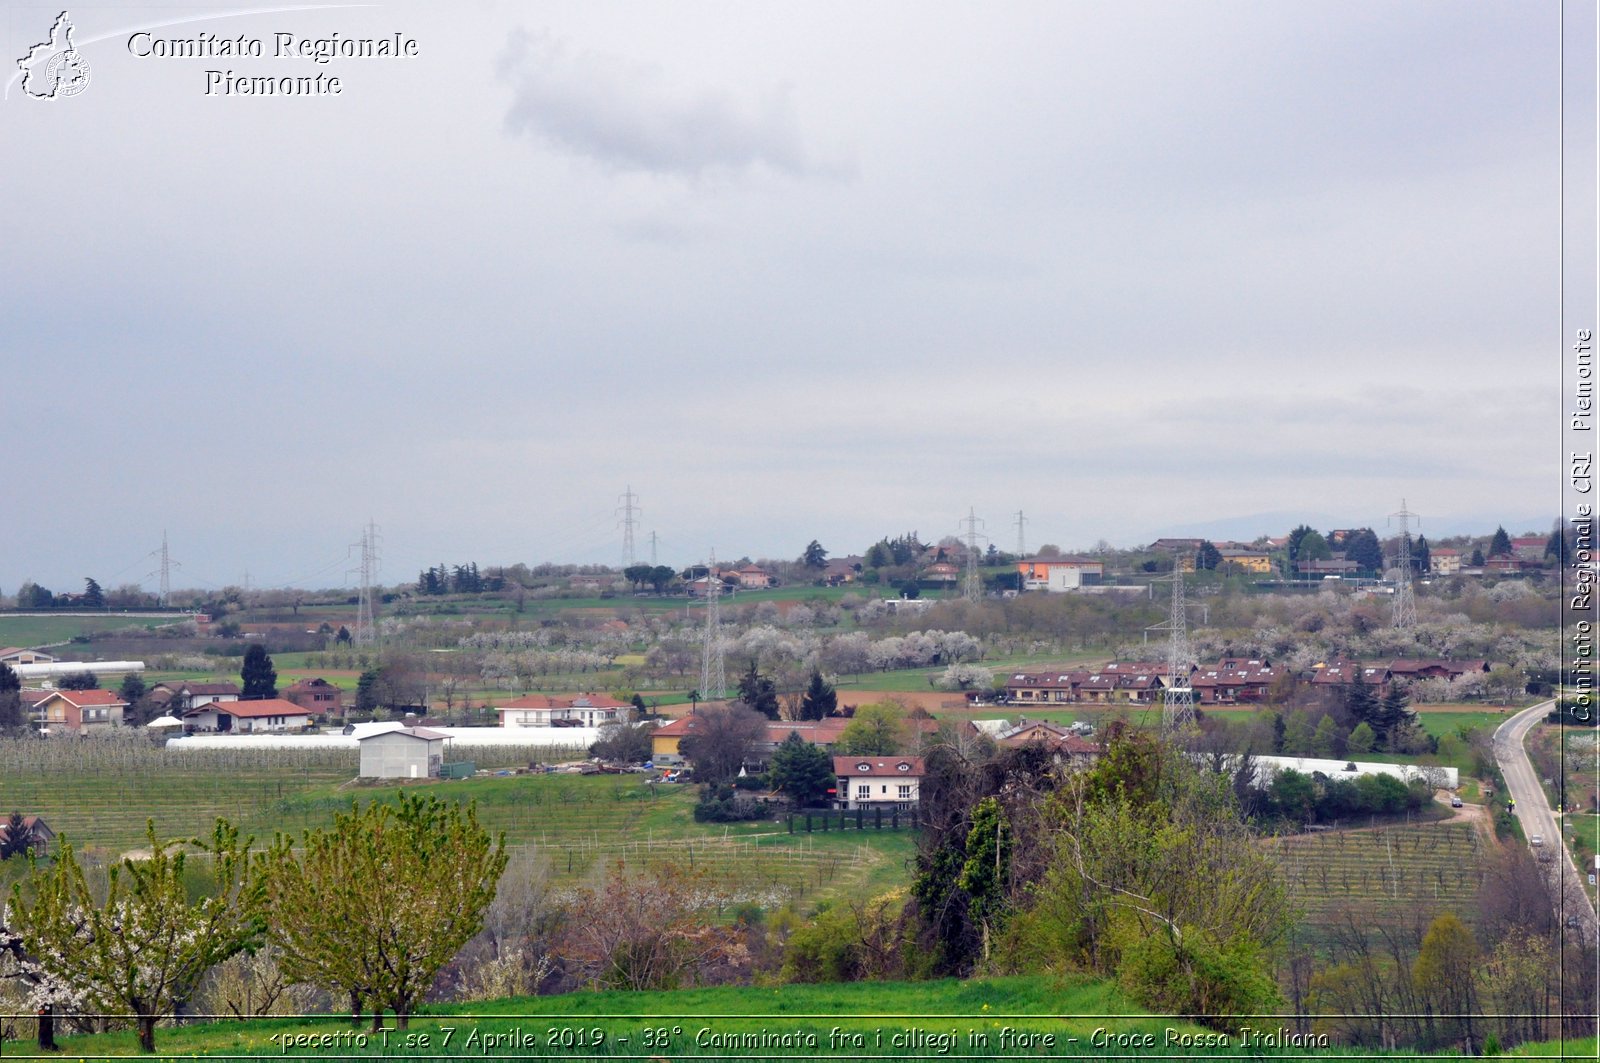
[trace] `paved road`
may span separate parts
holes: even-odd
[[[1516,714],[1496,729],[1493,739],[1493,749],[1511,797],[1515,800],[1517,818],[1526,837],[1541,836],[1544,842],[1542,848],[1557,858],[1545,867],[1560,880],[1561,919],[1576,913],[1592,938],[1600,930],[1600,922],[1584,888],[1582,878],[1562,840],[1560,825],[1548,804],[1536,773],[1526,753],[1524,742],[1528,732],[1554,708],[1554,701],[1546,701]]]

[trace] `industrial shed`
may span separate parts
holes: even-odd
[[[407,728],[398,727],[363,736],[359,739],[360,761],[359,775],[363,778],[406,778],[417,779],[438,777],[444,761],[445,745],[450,736],[437,731],[419,727]]]

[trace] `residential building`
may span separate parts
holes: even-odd
[[[315,717],[342,716],[344,711],[343,691],[321,677],[299,680],[284,691],[284,699],[305,709]]]
[[[736,580],[741,588],[748,589],[763,589],[772,587],[777,584],[776,578],[758,566],[751,564],[742,567],[731,573],[723,573],[725,578],[730,575]]]
[[[1091,766],[1103,752],[1099,744],[1065,727],[1044,721],[1029,721],[1022,717],[1017,725],[1001,733],[997,740],[999,745],[1010,747],[1042,746],[1053,754],[1057,763],[1067,765],[1074,769]]]
[[[834,756],[833,770],[837,780],[837,798],[839,807],[850,810],[880,808],[910,810],[916,807],[920,799],[920,784],[925,772],[924,758],[917,756],[894,757]]]
[[[1462,566],[1462,553],[1456,549],[1445,547],[1429,549],[1430,572],[1435,575],[1446,576],[1458,574]]]
[[[127,704],[114,693],[97,689],[80,691],[64,690],[49,691],[35,706],[42,715],[43,727],[51,734],[69,733],[82,736],[109,731],[122,725]]]
[[[603,694],[583,693],[563,696],[530,695],[512,700],[497,708],[501,727],[537,727],[570,726],[597,727],[616,720],[620,711],[631,706]]]
[[[45,855],[49,845],[57,835],[39,815],[28,815],[21,818],[22,830],[32,838],[31,847],[33,855],[41,857]],[[10,828],[9,815],[0,814],[0,844],[10,839]]]
[[[182,713],[185,732],[220,733],[261,733],[302,731],[311,724],[311,711],[283,698],[244,701],[209,702]]]
[[[178,682],[174,683],[162,682],[151,688],[149,695],[154,704],[178,713],[201,708],[209,704],[237,702],[241,695],[241,687],[231,682]]]
[[[1104,563],[1093,559],[1073,557],[1036,557],[1017,562],[1023,590],[1030,591],[1063,592],[1076,590],[1086,586],[1100,583],[1104,574]]]
[[[1269,574],[1272,570],[1271,556],[1267,551],[1250,548],[1225,548],[1218,550],[1222,560],[1219,569],[1227,570],[1231,569],[1254,574]]]
[[[1201,668],[1191,675],[1190,684],[1197,703],[1208,705],[1247,704],[1266,700],[1278,675],[1272,668],[1263,662],[1254,660],[1226,659],[1215,666]]]

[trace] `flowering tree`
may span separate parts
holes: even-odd
[[[241,841],[237,829],[219,819],[209,840],[182,842],[159,841],[152,821],[147,828],[150,856],[126,859],[110,870],[105,902],[98,905],[71,846],[64,841],[55,862],[14,886],[9,910],[10,934],[19,944],[12,950],[22,978],[32,986],[38,1011],[57,1004],[135,1018],[141,1050],[152,1053],[156,1023],[187,1001],[208,969],[253,945],[259,938],[259,880],[251,871],[248,839]],[[186,843],[208,855],[214,888],[210,894],[191,902],[185,881]]]

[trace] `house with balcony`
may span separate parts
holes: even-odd
[[[925,772],[925,762],[921,756],[886,757],[864,756],[834,756],[833,769],[837,782],[837,801],[839,807],[847,810],[879,808],[898,811],[909,811],[916,808],[920,800],[920,785]]]

